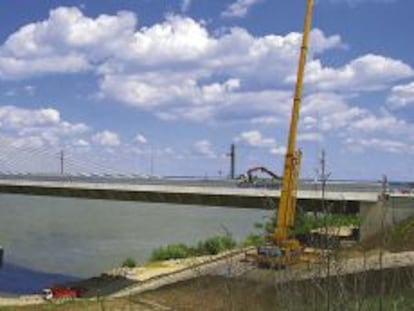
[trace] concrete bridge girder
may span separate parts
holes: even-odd
[[[154,202],[219,206],[230,207],[265,209],[273,209],[277,206],[281,191],[273,189],[263,189],[214,187],[165,185],[142,185],[99,183],[62,182],[54,181],[50,182],[5,180],[0,180],[0,192],[7,193],[71,197],[78,197],[96,199],[120,200]],[[335,212],[360,213],[361,219],[361,237],[366,238],[376,233],[384,226],[389,226],[406,218],[414,213],[414,195],[392,195],[384,206],[378,203],[378,192],[354,192],[329,191],[324,194],[326,207]],[[320,210],[322,194],[320,190],[303,190],[298,192],[299,207],[307,211]]]

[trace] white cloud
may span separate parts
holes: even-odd
[[[323,141],[323,135],[320,133],[310,132],[306,132],[308,133],[301,133],[297,136],[297,140],[300,141],[320,142]]]
[[[136,138],[135,136],[135,141],[141,144],[146,144],[147,142],[147,138],[145,136],[141,134],[137,134]]]
[[[36,110],[31,110],[8,105],[0,107],[0,126],[2,127],[19,129],[24,127],[33,126],[57,125],[60,121],[60,113],[56,109],[50,108],[44,108]]]
[[[260,132],[256,130],[251,130],[253,131],[248,131],[240,133],[235,139],[237,143],[238,142],[247,144],[248,146],[257,147],[266,147],[271,148],[276,146],[276,142],[273,138],[269,138],[263,137],[261,133]]]
[[[92,140],[96,143],[100,145],[107,146],[119,146],[120,144],[120,140],[118,134],[114,132],[108,130],[104,130],[104,131],[96,133],[92,138]]]
[[[356,106],[348,102],[353,98],[348,98],[343,95],[332,93],[315,93],[304,98],[301,113],[301,120],[300,122],[307,131],[317,131],[341,134],[346,133],[355,135],[379,133],[385,134],[397,137],[403,135],[410,137],[414,131],[414,126],[402,119],[398,118],[383,108],[380,113],[376,114],[367,109]]]
[[[351,129],[355,130],[359,132],[387,132],[390,134],[397,134],[395,135],[414,133],[414,126],[410,125],[405,121],[398,118],[388,113],[384,112],[382,116],[377,116],[367,113],[363,118],[353,121],[350,125]]]
[[[411,145],[404,142],[392,140],[375,138],[366,139],[358,138],[349,138],[345,140],[345,143],[349,149],[355,151],[359,152],[363,152],[370,149],[392,153],[414,153],[414,145]]]
[[[74,73],[89,70],[90,66],[81,55],[72,55],[56,56],[52,55],[39,59],[20,59],[12,57],[2,56],[0,54],[0,78],[5,79],[10,79],[23,78],[40,74],[55,73]]]
[[[115,15],[101,15],[95,18],[86,17],[79,9],[62,7],[51,11],[48,19],[24,26],[11,35],[0,48],[0,75],[3,79],[22,78],[54,72],[73,72],[93,70],[99,78],[100,96],[148,111],[165,120],[220,121],[232,122],[245,121],[273,124],[285,121],[290,113],[291,97],[291,87],[295,79],[297,61],[302,35],[296,32],[280,35],[254,36],[244,29],[235,27],[219,34],[210,33],[203,22],[198,22],[188,17],[169,15],[163,22],[137,29],[137,18],[133,12],[120,12]],[[306,79],[326,93],[313,96],[333,104],[328,108],[321,125],[322,129],[340,128],[363,116],[370,117],[366,110],[348,105],[343,95],[334,94],[331,92],[368,91],[389,87],[399,79],[413,75],[413,69],[401,61],[374,54],[364,55],[338,68],[324,67],[317,55],[331,49],[344,47],[340,35],[329,36],[315,28],[311,34],[311,47]],[[312,120],[316,117],[314,113],[304,113],[306,127],[312,128]],[[80,61],[71,62],[67,59],[76,59]]]
[[[71,137],[84,134],[89,131],[89,127],[82,123],[72,123],[61,119],[59,111],[53,108],[27,109],[9,105],[7,106],[0,107],[0,129],[9,134],[11,139],[19,139],[17,142],[18,145],[26,139],[30,140],[28,144],[29,146],[34,140],[38,146],[42,140],[42,144],[56,145],[62,144],[66,137]]]
[[[286,147],[282,146],[278,146],[280,147],[274,147],[270,149],[270,153],[274,155],[283,155],[283,157],[286,153]]]
[[[74,141],[73,144],[76,147],[88,147],[90,146],[89,142],[83,139],[78,139]]]
[[[106,94],[124,101],[131,105],[147,109],[153,107],[164,105],[168,105],[177,101],[184,101],[188,103],[192,103],[196,105],[206,103],[204,104],[214,103],[220,101],[226,92],[231,92],[239,87],[240,83],[237,79],[230,79],[222,84],[215,83],[199,86],[195,80],[178,77],[169,81],[164,79],[152,80],[152,76],[138,75],[123,75],[115,76],[107,75],[101,82],[101,88]]]
[[[99,70],[104,73],[109,72],[126,72],[139,69],[140,71],[147,72],[155,69],[168,71],[173,64],[175,71],[182,69],[189,69],[182,66],[194,65],[205,59],[214,47],[215,41],[209,34],[207,29],[203,25],[188,17],[169,15],[164,22],[156,24],[150,27],[144,27],[126,37],[121,46],[121,50],[109,51],[111,58]],[[105,48],[106,42],[101,42],[101,45]],[[164,65],[164,69],[159,67]]]
[[[394,109],[398,109],[403,108],[409,105],[414,104],[414,82],[413,82],[403,85],[394,86],[391,91],[391,93],[387,99],[387,103],[390,108]]]
[[[8,146],[11,146],[12,148],[21,149],[33,148],[34,149],[42,148],[46,143],[44,139],[42,137],[36,136],[27,136],[25,137],[16,137],[10,138],[10,136],[7,140],[8,142]]]
[[[169,15],[164,22],[136,30],[137,19],[132,12],[120,12],[116,15],[101,15],[95,18],[89,18],[76,8],[59,8],[51,11],[48,19],[22,27],[8,38],[0,50],[0,58],[22,63],[21,66],[6,67],[0,59],[0,77],[5,79],[22,78],[54,72],[75,72],[85,70],[93,70],[98,74],[101,97],[112,98],[120,102],[153,112],[157,116],[166,120],[184,119],[196,121],[205,120],[259,120],[278,110],[289,92],[273,90],[275,85],[284,85],[283,79],[295,71],[301,36],[298,32],[283,36],[271,35],[255,37],[242,28],[233,28],[218,36],[210,34],[204,24],[187,17]],[[314,54],[340,47],[342,43],[339,36],[326,36],[321,30],[313,30],[311,36]],[[80,60],[79,66],[64,60],[72,57]],[[225,77],[221,82],[212,79],[216,74]],[[53,60],[60,63],[56,67]]]
[[[324,132],[329,131],[346,129],[355,120],[364,116],[367,112],[363,109],[358,107],[352,106],[347,102],[347,98],[341,95],[333,93],[315,93],[304,98],[301,111],[302,121],[301,121],[307,129],[316,129]]]
[[[350,63],[338,68],[324,68],[319,60],[312,60],[306,70],[306,78],[307,82],[313,84],[319,89],[325,91],[332,91],[349,92],[350,90],[357,91],[371,91],[385,89],[393,83],[397,81],[414,75],[414,69],[401,61],[379,55],[367,54],[351,61]],[[291,76],[290,80],[295,79]]]
[[[12,171],[51,172],[58,169],[58,151],[64,149],[66,150],[81,147],[85,150],[89,143],[83,137],[89,130],[88,126],[82,123],[72,123],[61,118],[60,112],[53,108],[46,108],[34,109],[20,108],[13,106],[2,106],[0,109],[0,138],[2,146],[0,152],[0,156],[3,160],[0,164],[0,169]],[[56,163],[55,167],[52,163]]]
[[[12,79],[47,73],[74,73],[93,69],[94,64],[114,54],[120,46],[126,45],[126,38],[131,39],[136,25],[135,15],[128,12],[120,12],[115,16],[101,15],[94,19],[86,17],[78,8],[61,7],[50,11],[49,19],[21,27],[18,31],[9,36],[0,51],[0,77],[4,79]]]
[[[195,143],[194,146],[194,151],[198,154],[205,157],[211,158],[215,158],[217,157],[213,149],[212,145],[210,141],[203,139],[205,140],[200,140]]]
[[[260,2],[262,0],[237,0],[228,6],[225,11],[223,11],[221,15],[225,17],[242,17],[246,16],[248,12],[251,8],[254,5]]]

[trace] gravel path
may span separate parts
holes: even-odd
[[[249,269],[255,268],[250,264],[242,263],[242,261],[245,257],[245,252],[253,248],[246,248],[240,250],[240,249],[213,256],[209,259],[202,262],[194,264],[180,270],[157,276],[131,286],[110,296],[113,297],[126,297],[144,292],[145,291],[156,289],[166,285],[172,284],[177,282],[194,278],[209,274],[218,274],[230,276],[234,276],[243,274]]]
[[[337,260],[331,259],[328,266],[328,261],[325,261],[318,264],[314,264],[307,267],[302,267],[298,268],[294,267],[282,270],[278,273],[273,273],[272,282],[279,283],[294,281],[322,278],[329,276],[333,276],[351,274],[367,271],[372,271],[384,269],[407,267],[414,266],[414,251],[408,251],[410,252],[390,253],[377,254],[366,256]],[[263,275],[258,275],[257,270],[247,277],[252,277],[259,280]]]

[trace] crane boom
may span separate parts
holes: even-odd
[[[294,225],[294,221],[296,209],[296,196],[301,158],[301,151],[296,149],[296,141],[298,126],[299,113],[301,102],[303,84],[309,37],[311,26],[313,6],[313,0],[307,0],[307,4],[304,29],[297,73],[297,78],[293,103],[287,149],[285,157],[284,172],[282,182],[282,188],[277,215],[277,225],[274,233],[271,237],[277,242],[282,242],[288,240],[289,233],[289,229]]]

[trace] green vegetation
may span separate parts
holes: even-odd
[[[312,214],[298,211],[295,226],[291,233],[294,236],[309,234],[313,229],[326,227],[353,226],[360,226],[360,218],[354,214],[318,214],[316,217]],[[276,227],[275,215],[262,223],[255,223],[254,226],[255,231],[248,235],[242,243],[243,246],[257,246],[264,243],[266,241],[266,237],[273,233]]]
[[[124,267],[132,268],[136,267],[136,263],[134,259],[130,257],[126,258],[128,259],[125,259],[121,266]]]
[[[401,311],[410,311],[414,310],[414,299],[413,294],[411,290],[405,290],[398,294],[386,295],[383,299],[381,307],[380,309],[379,304],[379,296],[374,296],[364,299],[362,302],[358,301],[353,301],[349,303],[349,310],[355,310],[368,311],[375,310],[394,311],[396,310]]]
[[[294,229],[291,233],[293,235],[310,233],[310,231],[317,228],[326,227],[351,226],[351,225],[358,226],[360,225],[360,219],[358,215],[354,214],[320,214],[315,217],[313,214],[305,213],[298,211],[297,215]],[[266,235],[274,232],[276,225],[275,217],[272,217],[263,223],[256,223],[254,226],[256,231],[260,231]]]
[[[360,247],[363,249],[373,249],[381,247],[391,252],[412,251],[414,250],[414,216],[411,216],[400,223],[396,225],[389,228],[385,228],[384,232],[379,232],[379,233],[360,243]]]
[[[227,250],[232,249],[236,246],[236,242],[233,240],[231,236],[227,235],[223,236],[215,236],[207,239],[207,240],[199,242],[197,248],[197,253],[203,255],[215,255],[223,251]]]
[[[251,233],[253,234],[249,234],[245,239],[242,244],[244,247],[251,246],[258,246],[264,243],[265,241],[264,235],[263,234],[259,234]]]
[[[292,233],[293,235],[304,234],[308,234],[312,230],[318,228],[328,227],[351,226],[360,226],[360,218],[355,214],[323,214],[316,217],[314,215],[302,213],[298,213],[294,229]]]
[[[193,249],[184,244],[180,243],[181,244],[172,244],[153,250],[150,260],[151,261],[158,261],[172,259],[188,258],[188,257],[192,256],[193,252]]]
[[[177,244],[171,244],[154,250],[151,256],[150,261],[158,261],[172,259],[178,259],[191,257],[195,256],[210,255],[215,255],[223,251],[232,249],[237,245],[233,238],[229,235],[225,235],[223,236],[215,236],[203,241],[198,242],[196,247],[186,245],[181,243]]]

